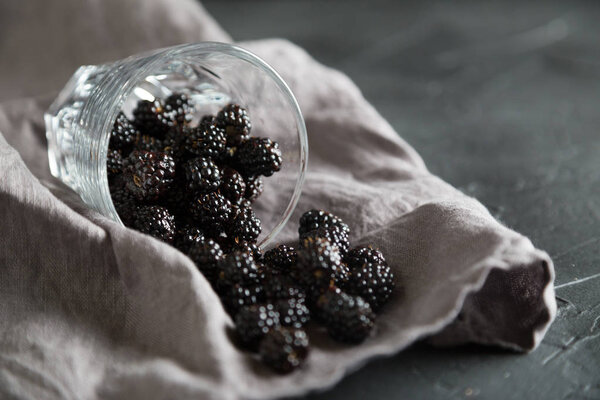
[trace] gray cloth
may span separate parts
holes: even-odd
[[[279,241],[293,240],[300,212],[313,207],[329,209],[350,223],[354,243],[372,243],[383,251],[402,284],[378,320],[375,335],[359,346],[350,347],[334,343],[320,329],[310,328],[313,350],[304,369],[285,377],[273,375],[249,354],[236,349],[229,340],[231,322],[209,284],[186,256],[166,244],[120,226],[87,209],[77,196],[49,175],[42,114],[77,65],[104,62],[147,49],[191,41],[230,39],[193,0],[169,1],[165,0],[28,2],[9,0],[0,3],[0,102],[0,379],[0,398],[114,399],[271,398],[327,387],[374,356],[393,354],[426,336],[432,344],[449,345],[471,342],[529,351],[539,344],[555,315],[552,260],[526,238],[498,223],[481,204],[430,174],[415,151],[378,115],[348,78],[315,62],[302,50],[283,40],[267,40],[240,44],[270,62],[282,75],[297,97],[307,122],[310,146],[310,164],[302,199]]]

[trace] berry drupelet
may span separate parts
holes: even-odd
[[[217,113],[216,120],[217,125],[225,131],[227,139],[228,146],[235,146],[239,144],[244,140],[248,139],[252,126],[246,109],[236,104],[228,104]]]
[[[172,242],[175,238],[176,230],[174,221],[174,217],[170,214],[166,208],[158,206],[145,206],[137,208],[133,222],[133,227],[141,232],[148,234],[156,238],[168,243]]]
[[[242,142],[238,147],[235,156],[239,171],[247,175],[254,176],[258,175],[269,176],[280,170],[282,162],[282,156],[278,143],[266,138],[254,138],[252,137]]]
[[[262,193],[264,189],[264,185],[262,177],[258,176],[253,177],[245,177],[246,190],[244,196],[248,201],[254,202]]]
[[[166,193],[174,179],[175,173],[175,164],[173,158],[164,153],[141,151],[133,151],[127,161],[128,164],[124,171],[124,176],[126,183],[126,188],[140,201],[156,201]]]
[[[190,160],[185,163],[182,168],[184,173],[187,190],[192,193],[199,194],[214,192],[218,189],[221,182],[221,175],[218,166],[209,158],[199,157]]]
[[[272,304],[261,304],[242,307],[235,316],[235,324],[237,336],[241,344],[246,348],[252,350],[256,350],[260,342],[269,331],[280,326],[279,315]]]
[[[333,226],[338,226],[349,234],[350,232],[349,227],[342,220],[342,219],[326,211],[315,209],[313,209],[306,212],[301,216],[299,224],[299,234],[301,237],[307,233],[321,228],[327,229]]]
[[[317,306],[320,315],[331,337],[337,341],[355,344],[362,342],[368,337],[374,325],[375,316],[369,304],[360,297],[352,296],[340,291],[328,291],[318,299]]]
[[[289,373],[303,364],[309,353],[309,341],[307,333],[300,329],[294,329],[280,327],[270,330],[261,341],[259,351],[262,361],[268,366],[278,373],[283,374]]]

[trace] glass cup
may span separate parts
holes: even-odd
[[[279,143],[283,159],[281,170],[272,176],[264,179],[264,192],[252,206],[262,223],[262,232],[258,239],[259,246],[264,249],[285,225],[294,210],[300,195],[307,165],[308,145],[305,124],[297,102],[287,85],[271,67],[255,55],[237,46],[221,43],[206,42],[172,47],[133,56],[110,64],[80,67],[45,114],[50,168],[53,175],[77,192],[85,203],[105,216],[122,224],[111,198],[106,167],[108,145],[112,128],[117,115],[122,110],[129,118],[139,99],[152,100],[156,97],[163,98],[175,92],[184,92],[195,102],[194,123],[207,114],[214,114],[227,103],[238,103],[247,109],[252,122],[252,135],[271,138]]]

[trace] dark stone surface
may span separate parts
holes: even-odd
[[[442,351],[420,343],[393,357],[372,362],[325,393],[309,395],[309,399],[472,398],[533,399],[600,399],[600,23],[600,2],[581,2],[464,1],[411,2],[342,0],[338,1],[223,1],[209,0],[204,5],[237,40],[284,36],[308,50],[315,58],[348,74],[396,130],[419,151],[433,173],[481,200],[502,222],[530,237],[535,245],[549,252],[555,261],[558,308],[558,317],[539,348],[528,356],[491,349],[470,347]]]

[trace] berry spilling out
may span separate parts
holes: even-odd
[[[196,106],[185,93],[175,93],[165,99],[139,101],[130,120],[121,111],[114,122],[107,154],[107,173],[113,203],[121,219],[126,225],[171,244],[188,256],[218,294],[224,307],[234,321],[237,341],[242,348],[257,353],[265,365],[278,373],[289,373],[305,364],[309,351],[309,338],[305,329],[311,320],[323,324],[333,340],[356,345],[369,337],[375,324],[376,314],[391,297],[396,286],[394,274],[380,251],[370,247],[350,248],[349,227],[337,215],[321,210],[309,210],[300,217],[298,245],[281,244],[262,254],[257,244],[262,226],[252,207],[263,191],[263,178],[273,175],[282,168],[282,154],[278,144],[270,139],[250,136],[252,126],[248,111],[238,104],[228,104],[215,115],[204,115],[197,124]]]

